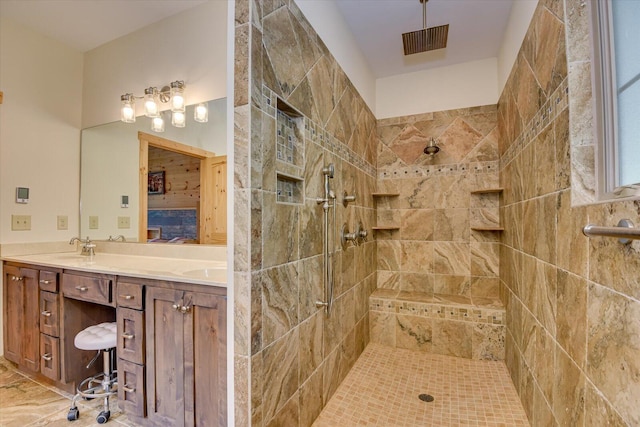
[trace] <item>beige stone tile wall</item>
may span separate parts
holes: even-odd
[[[588,35],[585,31],[586,3],[578,0],[541,0],[498,105],[498,119],[500,131],[500,177],[504,189],[501,213],[505,226],[500,253],[501,294],[507,310],[506,362],[532,426],[639,425],[640,373],[640,241],[625,247],[612,238],[585,238],[580,229],[588,223],[611,226],[624,217],[638,223],[640,210],[638,201],[575,206],[593,198],[593,141],[588,109],[584,102],[590,102]]]
[[[335,224],[330,224],[331,231],[346,223],[352,232],[359,220],[369,231],[375,220],[374,206],[370,193],[375,187],[376,119],[292,0],[241,0],[236,2],[235,165],[235,278],[236,426],[309,426],[335,391],[369,341],[368,298],[376,284],[376,242],[370,238],[364,244],[341,247],[338,235],[333,261],[335,276],[334,304],[330,318],[314,302],[323,299],[322,208],[316,199],[324,196],[322,168],[333,162],[336,173],[330,184],[337,197]],[[344,192],[356,195],[356,201],[345,207],[342,203]]]
[[[470,194],[474,190],[498,187],[498,134],[496,105],[469,108],[378,120],[377,188],[379,192],[399,193],[397,197],[376,198],[377,226],[397,226],[398,230],[375,232],[378,243],[378,288],[428,293],[499,298],[499,232],[472,231],[471,226],[500,226],[499,209],[499,194]],[[435,138],[441,150],[433,158],[423,153],[431,138]]]

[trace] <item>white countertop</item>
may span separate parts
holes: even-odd
[[[223,287],[227,287],[227,261],[219,261],[196,259],[189,259],[117,254],[109,253],[98,253],[92,257],[80,255],[76,252],[59,252],[42,254],[2,256],[2,260],[33,264],[48,267],[71,269],[81,271],[163,280]]]

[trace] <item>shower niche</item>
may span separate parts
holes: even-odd
[[[276,107],[276,179],[277,203],[300,204],[304,203],[304,179],[302,178],[304,171],[304,116],[279,98],[277,98]]]

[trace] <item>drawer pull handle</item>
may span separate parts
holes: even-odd
[[[127,385],[123,385],[123,390],[128,393],[135,393],[136,389],[131,387]]]
[[[51,283],[50,281],[45,279],[41,279],[39,282],[42,284],[47,285]]]
[[[129,300],[134,299],[134,296],[130,295],[120,295],[120,297],[126,300]]]
[[[123,333],[122,336],[125,339],[132,339],[136,336],[133,334],[127,333]]]
[[[51,312],[47,310],[43,310],[40,314],[46,317],[50,317],[52,314]]]
[[[88,287],[84,286],[76,286],[75,289],[80,291],[83,292],[87,291],[88,289]]]
[[[44,359],[46,361],[51,361],[53,359],[51,353],[44,353],[46,354],[42,355],[42,359]]]
[[[23,277],[16,276],[12,276],[12,279],[10,280],[15,281],[22,281],[23,279]]]

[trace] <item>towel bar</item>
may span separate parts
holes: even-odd
[[[589,224],[582,228],[583,234],[588,237],[593,237],[598,236],[619,238],[619,242],[623,244],[629,244],[634,239],[640,239],[640,228],[634,228],[633,222],[627,219],[621,219],[616,227],[605,227]]]

